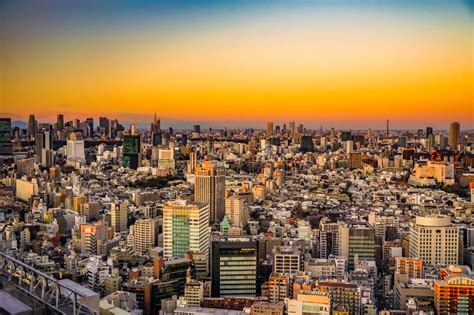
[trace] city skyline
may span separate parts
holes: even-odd
[[[238,2],[224,4],[211,1],[199,5],[195,2],[153,4],[148,2],[101,2],[75,3],[49,2],[40,6],[28,1],[7,1],[2,4],[0,35],[5,46],[0,52],[3,75],[0,115],[26,121],[29,113],[35,113],[40,121],[53,121],[58,112],[76,118],[112,116],[125,121],[146,123],[155,110],[162,120],[186,124],[209,122],[222,127],[258,127],[269,121],[297,121],[314,128],[325,126],[384,129],[384,119],[390,119],[394,127],[414,129],[429,126],[445,129],[448,121],[459,121],[466,130],[473,127],[472,81],[473,75],[472,52],[472,7],[465,2],[413,4],[404,3],[357,5],[342,4],[332,5],[323,2],[286,4]]]

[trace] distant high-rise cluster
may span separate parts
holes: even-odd
[[[320,127],[320,123],[268,122],[259,129],[215,128],[194,123],[186,128],[162,127],[156,113],[146,125],[139,122],[120,123],[117,119],[107,117],[76,119],[59,114],[51,124],[31,114],[24,126],[8,118],[0,118],[0,279],[0,302],[4,296],[11,301],[0,308],[15,306],[6,313],[61,312],[67,314],[81,313],[207,315],[217,313],[289,315],[322,314],[366,315],[379,314],[474,314],[474,216],[474,134],[453,121],[445,131],[432,126],[398,131],[395,121],[382,120],[379,127],[360,130],[347,126],[343,129]]]

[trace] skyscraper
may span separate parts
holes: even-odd
[[[195,185],[194,198],[196,202],[199,202],[209,204],[210,212],[210,223],[218,223],[224,217],[225,207],[225,170],[219,161],[203,161],[201,165],[197,167],[195,171]]]
[[[58,115],[57,116],[57,122],[56,127],[58,131],[63,131],[64,129],[64,115],[60,114]]]
[[[453,122],[450,124],[449,135],[449,141],[448,143],[452,151],[453,150],[457,150],[457,146],[459,142],[460,132],[460,124],[457,122]]]
[[[104,117],[99,117],[99,124],[100,132],[108,136],[109,134],[110,136],[110,122],[108,118]]]
[[[268,122],[267,125],[267,136],[273,136],[273,122]]]
[[[28,136],[31,137],[35,136],[38,130],[38,126],[37,122],[35,118],[35,115],[31,114],[29,117],[28,124],[28,128],[27,133],[28,131]]]
[[[140,160],[141,144],[139,135],[125,135],[123,142],[123,166],[129,168],[133,169],[137,169],[140,165]]]
[[[166,203],[163,209],[163,238],[164,258],[178,257],[183,258],[189,250],[194,253],[205,254],[207,258],[209,254],[209,205],[197,202],[188,203],[186,200],[175,200]]]
[[[0,118],[0,155],[10,155],[13,153],[11,139],[11,119],[9,118]]]
[[[250,237],[232,237],[220,237],[212,242],[211,278],[212,280],[211,288],[213,297],[231,296],[255,296],[257,292],[257,242]]]
[[[78,161],[85,162],[85,157],[84,142],[83,138],[82,133],[78,132],[73,132],[69,135],[69,139],[67,141],[67,156],[68,160],[74,160]]]
[[[128,204],[127,202],[123,202],[119,205],[114,203],[111,204],[111,225],[114,229],[114,232],[119,233],[127,231],[128,208]]]
[[[427,138],[431,135],[433,134],[433,128],[431,127],[426,127],[426,138]]]

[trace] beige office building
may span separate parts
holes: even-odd
[[[458,227],[452,225],[450,217],[446,216],[417,216],[414,222],[410,222],[409,247],[409,256],[421,259],[423,263],[431,265],[446,264],[457,264],[459,252],[459,234]]]

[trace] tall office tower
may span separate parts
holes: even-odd
[[[128,202],[125,201],[120,203],[120,205],[113,203],[111,205],[111,225],[116,233],[126,232],[127,231],[128,209]]]
[[[123,166],[127,168],[136,169],[140,166],[140,160],[141,146],[140,135],[125,135],[123,141]]]
[[[210,212],[210,223],[218,223],[223,219],[225,210],[225,170],[220,162],[214,161],[203,161],[200,166],[196,166],[195,174],[194,201],[209,204]]]
[[[193,127],[193,131],[199,133],[201,132],[201,128],[200,125],[194,125]]]
[[[460,124],[457,122],[453,122],[450,124],[449,135],[449,141],[448,143],[452,151],[453,150],[457,150],[457,146],[459,142],[460,132]]]
[[[49,167],[52,161],[48,158],[51,153],[52,145],[52,141],[53,141],[51,132],[48,130],[43,130],[45,131],[38,132],[35,137],[37,162],[38,161],[43,167]]]
[[[85,155],[84,142],[82,133],[78,132],[74,132],[70,133],[69,138],[67,141],[67,159],[70,160],[74,160],[78,161],[85,162]]]
[[[76,130],[80,129],[81,125],[81,123],[79,119],[75,119],[71,122],[73,123],[72,125],[74,129],[75,130]]]
[[[100,254],[99,246],[107,241],[107,233],[108,227],[106,222],[102,221],[98,221],[93,223],[80,225],[80,242],[81,254],[90,255],[96,255]]]
[[[90,136],[94,136],[94,119],[92,118],[86,118],[85,122],[88,126],[89,128]]]
[[[12,155],[13,153],[12,145],[11,140],[11,119],[9,118],[0,118],[0,156],[5,155]]]
[[[108,118],[104,117],[99,117],[99,125],[100,133],[109,136],[110,134],[110,122]]]
[[[160,131],[156,131],[158,132],[152,132],[152,145],[154,146],[158,146],[162,144],[162,132]]]
[[[431,127],[426,127],[426,138],[427,138],[431,135],[433,135],[433,128]]]
[[[289,122],[289,126],[290,136],[293,136],[296,130],[295,129],[295,122]]]
[[[258,255],[257,243],[252,237],[234,237],[228,236],[222,237],[212,241],[211,277],[212,281],[211,287],[212,293],[212,297],[233,296],[255,296],[257,292],[257,253]]]
[[[430,149],[434,148],[436,144],[435,139],[435,135],[431,134],[428,137],[428,148]]]
[[[342,282],[334,281],[320,281],[318,284],[318,289],[323,292],[327,292],[331,302],[331,314],[335,314],[335,312],[332,312],[336,306],[343,307],[347,310],[344,314],[358,315],[361,314],[361,290],[357,284],[353,283]]]
[[[333,127],[331,127],[330,132],[329,141],[332,143],[334,143],[335,139],[335,128]]]
[[[417,132],[417,136],[419,139],[423,138],[423,129],[418,129]]]
[[[388,138],[390,134],[389,131],[389,120],[387,120],[386,123],[386,135]]]
[[[267,125],[267,137],[269,136],[273,136],[273,122],[268,122]]]
[[[233,226],[242,228],[246,225],[249,218],[249,214],[246,205],[246,200],[244,196],[233,195],[225,199],[225,214],[229,220],[230,224]]]
[[[448,276],[442,280],[434,280],[434,302],[436,314],[474,314],[474,278],[465,274],[457,274]]]
[[[156,225],[156,221],[152,219],[139,219],[134,223],[132,230],[134,242],[134,252],[141,255],[145,254],[149,249],[155,247],[156,231],[155,229]]]
[[[395,272],[401,274],[406,274],[409,279],[414,278],[422,278],[423,272],[423,264],[422,260],[417,258],[401,257],[396,257],[395,260]]]
[[[303,124],[300,124],[298,127],[298,132],[301,134],[305,133],[304,132],[304,128]]]
[[[356,259],[363,260],[375,261],[375,232],[373,227],[368,222],[361,222],[359,223],[353,223],[347,224],[341,223],[338,230],[339,240],[339,248],[338,252],[339,256],[347,257],[349,270],[354,270],[354,263]]]
[[[451,220],[449,216],[417,216],[414,222],[410,222],[409,245],[409,256],[421,259],[423,263],[431,265],[446,264],[458,264],[459,247],[459,243],[458,239],[459,235],[458,227],[452,225]]]
[[[160,124],[160,120],[158,119],[157,118],[156,112],[154,115],[153,123],[152,121],[151,128],[151,132],[154,133],[160,132],[160,128],[161,128]]]
[[[35,136],[37,134],[38,130],[38,124],[35,118],[35,116],[36,115],[32,114],[29,116],[28,125],[28,129],[27,131],[30,138]]]
[[[64,115],[60,114],[58,115],[57,116],[56,130],[58,131],[63,131],[64,129]]]
[[[291,246],[276,246],[274,249],[273,272],[278,273],[296,273],[301,270],[301,254],[298,248]]]
[[[209,257],[209,205],[197,202],[188,203],[186,200],[174,200],[166,203],[163,209],[163,238],[164,258],[178,257],[183,258],[187,252],[202,253]]]
[[[287,130],[287,125],[284,123],[282,126],[282,131],[284,134]]]

